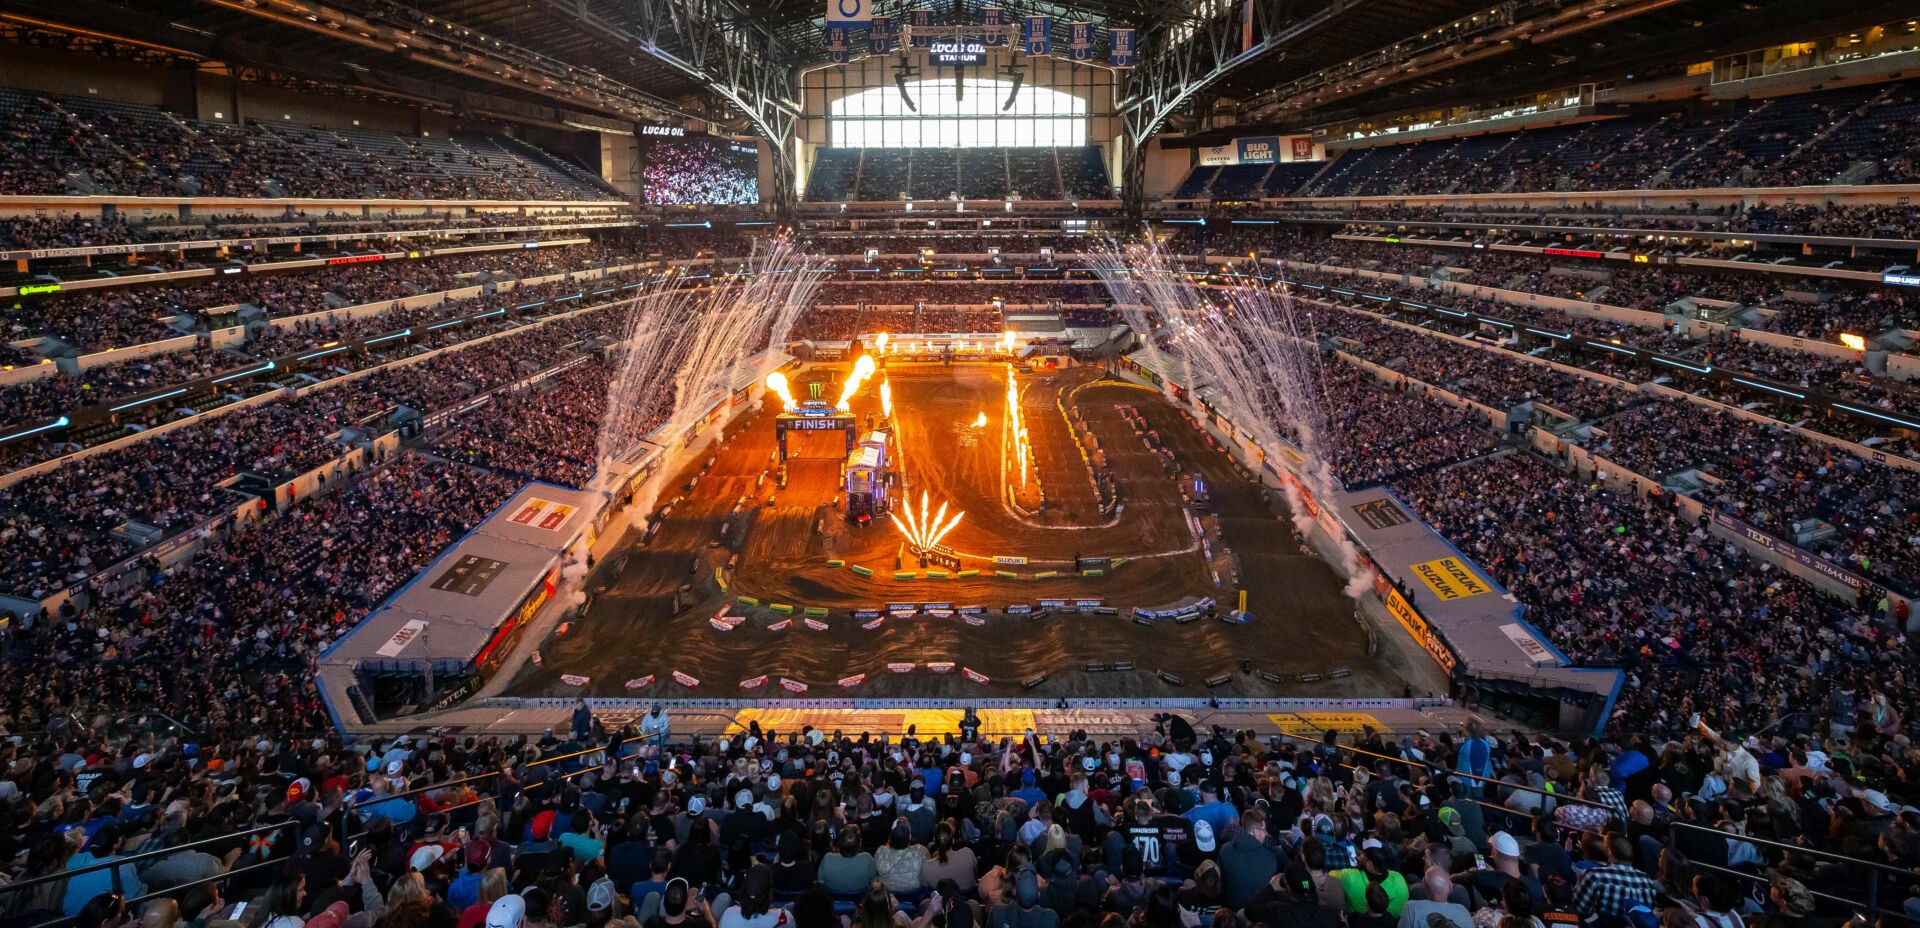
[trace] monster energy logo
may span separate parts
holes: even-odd
[[[821,400],[824,383],[817,381],[808,384],[811,399],[816,400]]]

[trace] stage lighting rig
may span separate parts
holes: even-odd
[[[1011,109],[1023,84],[1025,69],[1018,66],[1017,62],[1010,61],[1001,69],[1000,73],[1010,78],[1011,88],[1002,109],[1004,111]]]
[[[907,89],[907,84],[910,79],[919,75],[920,69],[912,65],[907,57],[903,54],[894,70],[894,81],[904,104],[910,112],[917,112],[917,108]]]

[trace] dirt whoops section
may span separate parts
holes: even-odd
[[[807,697],[903,697],[1241,695],[1400,696],[1403,676],[1368,654],[1369,641],[1331,568],[1301,551],[1282,508],[1157,393],[1106,379],[1094,368],[1017,374],[1034,463],[1048,503],[1031,514],[1009,505],[1002,480],[1018,480],[1006,436],[1005,365],[893,365],[891,369],[896,511],[921,499],[966,513],[943,543],[960,557],[960,567],[932,576],[901,548],[901,534],[883,517],[864,527],[849,526],[840,507],[842,434],[815,434],[791,445],[785,489],[777,486],[771,406],[742,418],[709,454],[676,480],[661,502],[679,498],[647,544],[634,529],[588,578],[589,604],[564,635],[542,643],[540,664],[522,666],[506,694],[665,697],[790,696],[804,683]],[[1212,596],[1224,615],[1245,587],[1253,622],[1240,626],[1211,618],[1137,624],[1130,611]],[[1194,518],[1165,462],[1136,433],[1121,407],[1133,409],[1188,475],[1199,473],[1211,488],[1211,515]],[[1063,396],[1077,407],[1119,490],[1118,511],[1106,513],[1063,409]],[[1003,613],[1008,604],[1035,605],[1047,600],[1095,599],[1116,615],[1056,609],[1042,619]],[[855,615],[902,602],[985,607],[982,614]],[[879,423],[878,378],[852,403],[864,434]],[[1103,576],[1076,575],[1075,556],[1109,559]],[[836,371],[814,368],[794,376],[798,395],[809,380],[838,379]],[[1087,672],[1086,665],[1129,661],[1133,670]],[[585,687],[566,684],[562,675],[589,678]]]

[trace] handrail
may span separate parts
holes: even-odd
[[[1912,878],[1913,872],[1907,869],[1883,863],[1812,848],[1804,847],[1768,839],[1728,832],[1690,822],[1674,821],[1669,823],[1670,827],[1682,828],[1706,832],[1720,838],[1776,848],[1792,853],[1815,855],[1852,865],[1867,867],[1895,874],[1903,878]]]
[[[1575,796],[1570,796],[1531,786],[1451,770],[1446,772],[1446,776],[1469,779],[1502,787],[1529,792],[1553,799],[1557,802],[1582,804],[1607,809],[1604,803]],[[1382,754],[1355,747],[1334,742],[1329,745],[1325,742],[1305,738],[1281,731],[1279,736],[1318,746],[1327,746],[1407,766],[1425,766],[1425,762]]]
[[[85,866],[16,881],[0,886],[0,895],[52,882],[67,880],[73,877],[167,856],[200,847],[287,828],[296,822],[281,822],[156,850],[117,856]]]
[[[41,885],[70,879],[74,877],[165,857],[181,852],[294,827],[299,823],[290,820],[219,835],[155,850],[117,856],[88,865],[0,885],[0,896]],[[356,811],[373,807],[383,802],[408,798],[474,781],[500,776],[505,771],[495,770],[372,798],[364,801],[346,803],[348,808]],[[525,766],[529,768],[557,763],[607,751],[607,746],[597,746],[578,751],[530,761]],[[599,768],[597,764],[525,787],[529,789],[559,781],[568,780]],[[483,797],[442,810],[451,812],[485,803],[494,797]],[[259,865],[244,868],[182,886],[193,885],[224,878]],[[182,887],[171,887],[166,891],[150,894],[128,902],[141,901]]]
[[[1887,916],[1891,916],[1903,922],[1912,921],[1912,916],[1907,913],[1880,908],[1875,902],[1863,903],[1858,900],[1827,894],[1808,888],[1807,892],[1816,898],[1839,904],[1844,908],[1865,908]],[[1753,874],[1712,864],[1696,861],[1688,861],[1690,866],[1762,883],[1770,883],[1769,878],[1758,874]]]

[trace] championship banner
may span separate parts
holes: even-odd
[[[1046,16],[1026,16],[1023,21],[1023,38],[1026,54],[1038,56],[1050,54],[1050,32],[1051,18]]]
[[[933,40],[931,29],[933,22],[933,11],[929,8],[916,8],[908,12],[910,19],[911,46],[917,48],[928,48]]]
[[[830,25],[840,25],[846,27],[866,26],[872,19],[871,0],[827,0],[827,11],[826,22]]]
[[[886,665],[887,670],[892,673],[907,673],[911,672],[915,669],[916,664],[912,662],[891,662]]]
[[[562,675],[560,679],[565,684],[571,686],[585,686],[590,682],[590,678],[586,676],[574,675]]]
[[[786,630],[791,627],[792,621],[791,618],[769,625],[767,629],[770,632],[777,632]]]
[[[655,675],[650,674],[645,676],[629,679],[624,685],[625,689],[634,690],[650,687],[655,683]]]
[[[1290,138],[1293,161],[1300,161],[1313,160],[1313,142],[1310,136],[1295,136]]]
[[[952,662],[929,662],[926,666],[930,672],[938,674],[950,673],[954,670],[956,665]]]
[[[894,23],[890,16],[874,15],[871,20],[867,36],[868,48],[871,54],[880,55],[891,54],[894,50],[896,40]],[[817,347],[815,356],[824,359]]]
[[[984,44],[990,47],[1003,47],[1007,45],[1006,21],[1003,8],[988,6],[981,9],[981,24],[984,28],[982,37]]]
[[[806,683],[782,676],[779,681],[782,688],[790,692],[799,693],[804,693],[808,691],[809,687]]]
[[[863,673],[855,675],[841,678],[837,681],[837,685],[841,688],[851,688],[859,685],[865,682],[867,675]]]
[[[1117,69],[1130,69],[1135,67],[1136,41],[1135,29],[1129,28],[1114,28],[1109,31],[1110,41],[1110,65]]]
[[[762,675],[740,681],[739,686],[740,690],[750,690],[758,688],[766,684],[769,679],[769,675]]]
[[[671,675],[676,682],[688,688],[695,688],[699,685],[700,681],[696,678],[679,671],[673,671]]]
[[[963,668],[963,673],[968,680],[975,683],[984,685],[990,683],[990,677],[968,668]]]
[[[1093,56],[1094,25],[1090,22],[1071,22],[1067,24],[1068,30],[1068,45],[1069,59],[1075,61],[1090,61]]]
[[[833,63],[846,63],[850,61],[849,29],[846,25],[838,23],[828,23],[825,28],[826,59]]]

